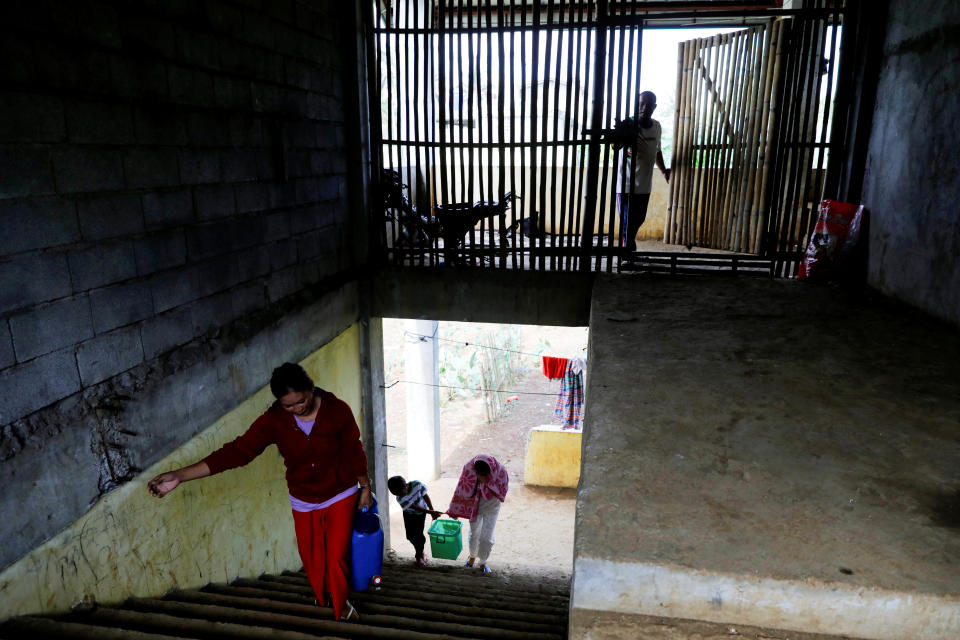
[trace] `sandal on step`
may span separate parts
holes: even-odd
[[[489,566],[485,565],[483,565],[482,568],[482,573],[484,574],[488,574],[492,572]]]
[[[344,602],[346,606],[346,611],[341,615],[340,620],[343,621],[355,621],[359,620],[359,615],[356,610],[354,606],[348,600]]]

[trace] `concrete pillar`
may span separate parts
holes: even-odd
[[[405,320],[405,328],[407,333],[405,337],[404,362],[406,385],[407,444],[408,458],[408,477],[427,481],[439,478],[440,474],[438,367],[438,343],[437,339],[438,322],[426,320]]]

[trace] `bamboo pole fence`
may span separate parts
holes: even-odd
[[[398,0],[388,5],[372,2],[371,88],[380,93],[370,104],[380,112],[377,140],[384,168],[399,172],[417,216],[394,216],[377,225],[379,243],[395,263],[432,267],[452,258],[473,267],[551,270],[614,270],[620,262],[620,214],[617,207],[618,174],[623,158],[605,139],[617,121],[635,115],[644,29],[660,20],[723,18],[731,9],[692,13],[649,9],[634,0]],[[670,245],[691,245],[748,253],[795,252],[810,225],[829,147],[829,96],[833,74],[821,72],[827,57],[832,63],[839,39],[829,27],[840,23],[844,6],[834,0],[805,0],[797,10],[739,11],[756,26],[679,44],[672,168],[663,240]],[[509,191],[519,196],[503,214],[484,217],[468,229],[454,252],[437,233],[437,206],[501,202]],[[410,238],[411,225],[425,229],[426,237]]]

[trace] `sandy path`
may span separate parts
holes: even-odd
[[[556,423],[553,413],[559,382],[547,380],[542,374],[539,358],[530,357],[528,373],[512,387],[520,398],[509,403],[501,419],[491,424],[486,422],[482,401],[479,397],[453,401],[441,409],[441,478],[426,483],[435,506],[441,510],[446,508],[463,464],[477,453],[490,453],[507,466],[511,481],[508,497],[501,509],[496,530],[496,543],[488,564],[495,570],[568,578],[571,572],[576,491],[572,489],[528,487],[523,484],[524,455],[529,429],[535,425]],[[386,391],[387,411],[387,441],[392,447],[388,454],[389,474],[406,475],[405,393],[401,383]],[[526,327],[522,328],[524,351],[533,352],[543,339],[549,340],[548,355],[582,354],[587,334],[584,328]],[[387,382],[402,378],[403,321],[384,320],[385,359],[388,363]],[[413,558],[413,548],[405,539],[401,511],[391,496],[390,514],[392,547],[398,558]],[[436,564],[463,564],[467,554],[465,550],[458,561],[431,559]],[[466,549],[469,525],[464,524],[463,544]]]

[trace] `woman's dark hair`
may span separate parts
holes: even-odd
[[[477,474],[484,475],[489,475],[491,472],[491,468],[487,463],[482,460],[478,460],[474,462],[474,470]]]
[[[270,382],[271,391],[275,397],[279,399],[291,392],[300,392],[314,389],[314,383],[307,373],[300,365],[288,362],[273,370]]]
[[[397,495],[404,493],[406,486],[406,480],[401,476],[393,476],[388,479],[388,489],[392,494]]]

